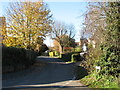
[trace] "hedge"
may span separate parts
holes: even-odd
[[[53,51],[49,52],[49,54],[50,57],[59,56],[60,54],[60,53],[56,51]]]
[[[49,52],[49,56],[52,57],[54,56],[54,52]]]
[[[55,56],[59,56],[60,54],[58,51],[54,51]]]
[[[25,50],[24,48],[20,48],[8,47],[2,47],[2,69],[3,73],[17,71],[21,70],[30,66],[34,63],[37,56],[37,53],[33,51],[29,50]]]
[[[62,54],[61,55],[62,60],[67,61],[65,62],[70,61],[71,61],[72,57],[71,59],[73,53],[74,54],[79,54],[81,52],[72,52],[68,53]]]
[[[84,59],[79,55],[81,54],[77,53],[76,54],[72,54],[71,59],[72,62],[81,61]]]

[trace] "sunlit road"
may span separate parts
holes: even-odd
[[[75,80],[75,75],[74,68],[75,70],[75,65],[71,63],[72,64],[67,64],[64,62],[58,59],[54,58],[40,56],[40,57],[37,58],[38,61],[41,61],[46,63],[46,65],[41,70],[41,67],[38,67],[34,70],[32,70],[28,73],[24,71],[25,72],[22,72],[18,73],[20,72],[15,73],[16,75],[17,73],[22,76],[17,77],[4,79],[2,82],[2,87],[5,88],[59,88],[57,89],[62,88],[70,87],[75,88],[82,88],[80,87],[86,88],[81,84],[80,84],[78,80]],[[15,75],[14,74],[14,73],[11,74]],[[9,73],[8,76],[9,78]]]

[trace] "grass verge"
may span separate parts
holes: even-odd
[[[99,75],[95,72],[91,74],[87,76],[86,76],[79,81],[81,82],[90,88],[114,88],[115,90],[119,90],[120,86],[119,81],[118,83],[118,78],[113,78],[115,77],[111,76],[103,75],[105,76],[101,75],[102,76]]]

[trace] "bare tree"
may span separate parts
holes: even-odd
[[[97,45],[98,43],[98,45],[104,41],[104,38],[103,33],[105,30],[106,21],[105,18],[106,17],[105,14],[104,9],[103,11],[104,3],[89,3],[88,10],[85,16],[85,24],[84,22],[85,28],[84,29],[85,33],[90,34],[96,43]]]
[[[53,26],[52,33],[51,32],[52,39],[57,41],[61,47],[61,54],[63,51],[63,49],[65,45],[65,39],[67,36],[68,41],[67,39],[68,42],[66,43],[70,43],[70,42],[74,37],[75,35],[74,30],[75,30],[73,25],[68,25],[62,22],[60,22],[56,21]]]

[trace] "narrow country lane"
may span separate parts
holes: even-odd
[[[60,89],[59,88],[71,87],[78,88],[82,88],[80,87],[86,88],[85,86],[79,83],[79,81],[75,80],[75,75],[74,68],[75,70],[75,65],[71,63],[72,64],[67,64],[64,62],[56,58],[45,57],[43,56],[39,56],[37,59],[38,62],[41,61],[45,63],[46,63],[45,67],[41,69],[41,67],[38,67],[34,70],[29,71],[29,73],[24,72],[26,71],[19,73],[20,72],[15,72],[17,73],[21,75],[21,76],[14,78],[3,79],[2,82],[2,86],[3,90],[5,88],[56,88]],[[14,74],[13,72],[12,74]]]

